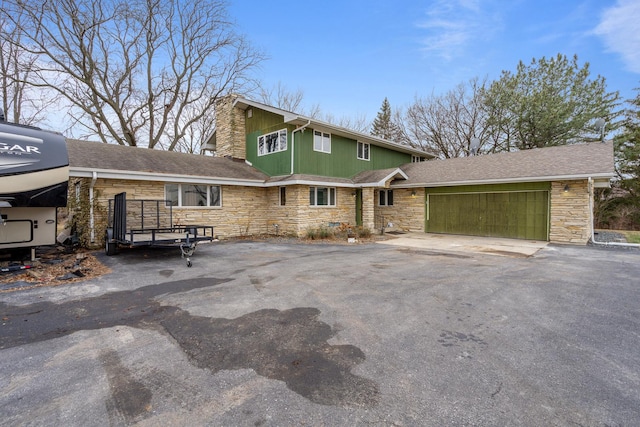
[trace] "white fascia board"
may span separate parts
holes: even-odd
[[[397,168],[397,169],[390,173],[379,182],[385,182],[399,175],[406,180],[409,179],[409,178],[403,170],[399,168]]]
[[[246,110],[247,107],[254,107],[276,114],[284,116],[284,122],[286,123],[294,121],[300,117],[294,113],[251,100],[244,98],[240,97],[235,100],[233,105],[236,106],[240,104],[242,108]]]
[[[324,181],[302,180],[284,180],[286,181],[272,182],[267,183],[263,186],[268,187],[276,187],[292,185],[299,185],[320,186],[333,187],[356,188],[361,186],[351,183],[329,182]]]
[[[399,144],[392,141],[358,132],[326,122],[297,114],[244,98],[239,97],[234,101],[234,105],[240,104],[244,107],[252,106],[258,108],[283,116],[285,123],[303,125],[309,122],[311,128],[350,138],[357,141],[390,148],[407,153],[434,158],[434,155],[422,150],[416,149],[407,145]]]
[[[228,185],[245,186],[264,187],[264,180],[249,180],[233,179],[221,177],[211,177],[171,174],[156,174],[132,171],[123,171],[102,169],[82,168],[70,168],[69,175],[71,177],[92,178],[95,171],[98,178],[143,181],[154,181],[199,184]]]
[[[593,179],[610,179],[614,177],[614,174],[606,173],[601,173],[599,174],[575,175],[546,176],[544,177],[527,177],[508,179],[469,180],[461,181],[456,181],[433,183],[394,184],[392,184],[392,188],[413,188],[436,187],[443,187],[467,185],[505,184],[512,183],[539,182],[560,181],[581,180],[585,180],[590,177]]]

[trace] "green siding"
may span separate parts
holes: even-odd
[[[504,237],[525,239],[548,240],[549,218],[549,183],[531,183],[527,184],[516,184],[473,186],[463,186],[447,188],[435,188],[427,189],[427,202],[426,231],[430,232],[495,237]]]
[[[357,159],[357,141],[355,140],[331,134],[331,153],[318,152],[313,150],[313,129],[308,129],[300,136],[300,132],[296,132],[295,161],[296,173],[335,177],[349,178],[362,171],[396,167],[411,161],[411,155],[376,146],[370,145],[370,161]]]
[[[294,173],[315,175],[331,177],[350,178],[362,171],[392,168],[411,162],[411,155],[382,147],[370,145],[370,161],[357,159],[357,140],[331,134],[331,153],[318,152],[313,150],[313,129],[309,127],[295,133],[294,162],[295,168]],[[283,116],[256,108],[252,108],[252,117],[246,117],[246,158],[255,167],[271,176],[286,175],[291,174],[291,153],[292,147],[291,136],[296,127],[291,125],[285,125]],[[287,150],[285,151],[258,156],[257,138],[261,135],[276,131],[287,128]]]
[[[246,118],[246,155],[247,159],[256,168],[271,176],[286,175],[291,173],[291,133],[295,128],[295,126],[285,125],[283,116],[262,110],[253,108],[252,111],[252,118]],[[262,135],[287,128],[287,150],[279,152],[258,156],[257,138]]]

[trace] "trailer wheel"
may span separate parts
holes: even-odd
[[[105,234],[105,253],[107,256],[111,256],[116,255],[117,251],[117,244],[111,238],[111,232],[110,234],[108,230]]]

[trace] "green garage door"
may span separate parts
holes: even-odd
[[[485,186],[472,188],[477,191],[448,191],[441,189],[427,189],[426,232],[441,233],[539,240],[548,240],[549,216],[549,190],[528,188],[517,189],[512,185],[510,190],[498,191],[499,186]]]

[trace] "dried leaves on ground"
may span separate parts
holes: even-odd
[[[92,252],[70,250],[64,247],[57,246],[38,249],[36,261],[25,260],[20,262],[10,261],[1,261],[0,266],[3,270],[11,270],[0,274],[0,292],[7,292],[47,286],[54,286],[71,283],[94,278],[110,272],[109,268],[105,266],[96,258]]]

